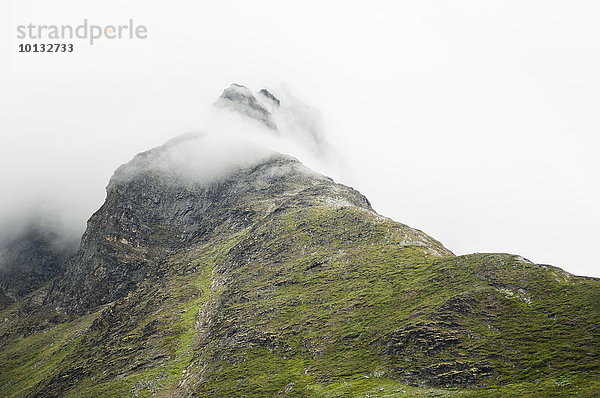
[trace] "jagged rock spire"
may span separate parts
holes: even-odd
[[[277,130],[277,126],[269,109],[267,103],[269,102],[273,105],[279,106],[281,101],[277,98],[266,89],[262,89],[259,93],[262,98],[258,99],[247,87],[237,84],[232,84],[230,87],[226,88],[215,103],[215,106],[232,110],[257,121],[269,128],[273,130]]]

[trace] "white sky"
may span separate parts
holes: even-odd
[[[0,3],[0,175],[2,182],[0,217],[39,205],[59,211],[65,219],[83,228],[85,219],[103,203],[105,186],[114,169],[135,154],[183,132],[202,129],[207,108],[230,83],[239,82],[254,90],[285,82],[297,97],[322,110],[330,141],[345,156],[351,177],[345,181],[367,195],[378,212],[429,233],[457,254],[476,252],[506,252],[520,254],[534,262],[554,264],[576,274],[600,276],[596,252],[600,246],[600,156],[600,3],[592,1],[363,1],[107,1],[19,0]],[[93,46],[77,40],[72,54],[17,54],[16,26],[20,24],[80,24],[85,17],[94,24],[122,24],[131,19],[148,27],[148,40],[99,42]]]

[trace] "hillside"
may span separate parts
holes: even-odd
[[[251,155],[222,162],[220,168],[203,161],[213,152],[205,134],[187,134],[139,155],[116,171],[109,183],[105,203],[90,217],[77,254],[60,266],[60,274],[0,311],[0,397],[221,396],[533,396],[594,396],[600,394],[600,279],[573,276],[556,267],[534,263],[514,254],[477,254],[457,256],[425,233],[377,214],[362,194],[313,171],[291,156],[269,151],[253,151]],[[242,96],[226,95],[238,100],[236,111],[252,104],[250,115],[277,133],[277,102],[260,108],[244,89]]]

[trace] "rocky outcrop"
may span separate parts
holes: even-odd
[[[72,257],[76,251],[76,247],[73,242],[64,239],[59,230],[52,230],[51,226],[31,224],[22,227],[19,233],[9,236],[5,236],[0,242],[0,308],[12,302],[20,300],[43,285],[64,272],[68,259]]]
[[[177,145],[189,145],[195,141],[204,139],[203,135],[185,135],[159,148],[141,154],[117,170],[108,185],[106,202],[90,219],[78,253],[68,267],[64,278],[55,281],[45,302],[66,312],[82,314],[125,295],[147,276],[153,274],[158,263],[167,256],[189,247],[236,234],[272,214],[316,205],[353,206],[377,216],[364,196],[354,190],[308,169],[294,158],[279,154],[269,154],[248,165],[238,165],[232,171],[209,180],[195,178],[186,173],[174,173],[169,164],[160,162],[169,154],[177,151]],[[426,246],[435,241],[418,231],[406,227],[407,239]]]
[[[265,104],[254,95],[247,87],[237,84],[233,84],[225,90],[215,103],[215,106],[232,110],[251,119],[255,120],[267,127],[273,130],[277,130],[277,126],[270,111]],[[276,97],[265,89],[260,92],[262,95],[262,100],[266,100],[278,106],[280,102]]]

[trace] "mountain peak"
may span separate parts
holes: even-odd
[[[270,133],[275,133],[275,135],[292,141],[317,156],[323,158],[330,156],[333,152],[326,138],[321,114],[318,110],[295,97],[285,85],[272,89],[263,88],[257,92],[252,91],[244,85],[233,83],[223,91],[221,95],[213,105],[216,109],[235,114],[249,121],[255,122]],[[224,118],[229,118],[229,113]]]
[[[262,90],[256,95],[245,86],[233,83],[227,88],[223,92],[214,105],[219,107],[228,109],[255,120],[272,130],[277,130],[277,126],[269,109],[269,106],[279,106],[280,102],[275,96],[265,89]]]
[[[362,194],[306,167],[294,157],[258,147],[252,148],[249,143],[207,133],[189,133],[177,137],[158,147],[139,154],[116,170],[108,185],[106,202],[90,219],[78,253],[66,272],[67,277],[55,283],[47,301],[68,313],[85,313],[126,295],[144,275],[155,274],[164,255],[238,234],[247,229],[254,228],[266,219],[310,208],[328,210],[340,209],[360,213],[359,219],[382,220]],[[416,246],[434,256],[453,255],[441,244],[425,234],[410,227],[387,220],[402,244]],[[248,91],[239,85],[233,89],[247,96]]]

